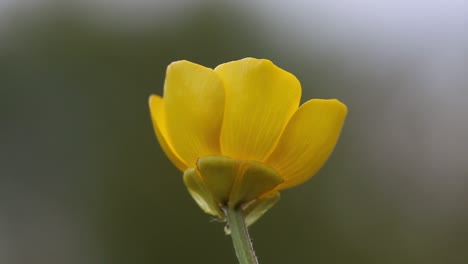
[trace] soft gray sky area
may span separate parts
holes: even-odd
[[[414,0],[410,1],[394,0],[311,1],[244,1],[220,3],[216,1],[149,1],[141,0],[131,1],[85,0],[72,3],[92,15],[90,19],[102,20],[126,27],[141,27],[154,21],[170,21],[175,24],[181,21],[199,8],[208,5],[239,9],[249,15],[257,16],[265,25],[265,31],[261,34],[269,34],[275,45],[280,46],[289,38],[278,35],[290,35],[302,41],[296,41],[299,47],[298,52],[307,51],[308,47],[320,47],[325,50],[345,50],[345,56],[356,57],[378,64],[383,59],[385,63],[398,62],[416,56],[425,68],[422,75],[428,78],[433,77],[437,79],[427,81],[432,84],[428,88],[440,89],[436,84],[447,75],[461,79],[466,68],[468,40],[468,2],[461,0]],[[53,5],[58,7],[71,5],[66,1],[28,0],[1,0],[0,11],[4,20],[17,14],[18,9],[36,11],[42,8]],[[453,88],[445,86],[444,90]]]

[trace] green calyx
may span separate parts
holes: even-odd
[[[224,211],[229,208],[242,209],[247,225],[251,225],[258,219],[279,200],[280,194],[274,188],[284,181],[276,171],[262,163],[255,161],[241,161],[222,156],[210,156],[198,159],[196,168],[189,168],[184,173],[184,182],[190,193],[194,199],[204,212],[216,216],[222,220],[226,219]],[[229,234],[229,229],[225,231]]]

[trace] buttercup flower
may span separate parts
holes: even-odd
[[[152,119],[158,140],[167,156],[184,174],[184,182],[190,193],[199,206],[207,213],[225,220],[225,208],[242,208],[248,226],[279,200],[279,191],[304,183],[319,170],[331,154],[339,136],[347,111],[346,105],[335,99],[311,99],[299,107],[301,92],[300,83],[294,75],[278,67],[268,60],[262,59],[246,58],[241,60],[225,63],[212,69],[187,61],[173,62],[168,66],[164,86],[164,98],[157,95],[152,95],[149,102]]]

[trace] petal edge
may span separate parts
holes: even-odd
[[[164,101],[160,96],[156,95],[151,95],[149,98],[149,102],[150,112],[152,120],[154,130],[157,138],[163,150],[166,155],[177,168],[182,171],[185,171],[188,167],[179,157],[172,146],[167,134],[166,121],[164,110]]]
[[[246,58],[241,60],[225,63],[216,67],[214,71],[220,76],[224,83],[226,94],[226,102],[223,123],[221,131],[221,146],[222,154],[237,159],[263,161],[272,151],[288,121],[296,110],[299,105],[301,93],[301,87],[297,78],[292,74],[280,68],[267,59]]]
[[[278,188],[279,190],[293,187],[306,181],[311,177],[316,174],[326,161],[332,152],[339,137],[347,112],[347,106],[335,99],[312,99],[302,105],[293,116],[284,131],[275,149],[266,162],[268,164],[279,172],[285,181]]]
[[[222,82],[218,76],[212,69],[187,61],[177,61],[170,64],[167,69],[166,77],[164,87],[164,98],[167,121],[167,132],[173,146],[182,160],[190,167],[195,167],[197,159],[204,156],[220,155],[220,147],[219,138],[224,110],[224,90]]]

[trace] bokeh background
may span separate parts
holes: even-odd
[[[349,114],[341,138],[331,158],[322,170],[305,185],[283,192],[281,201],[250,229],[260,263],[430,263],[467,263],[468,257],[468,102],[468,5],[466,1],[404,0],[382,1],[148,1],[29,1],[1,0],[0,8],[0,264],[111,263],[236,263],[230,237],[223,235],[223,223],[214,222],[197,207],[185,189],[181,175],[163,154],[153,133],[147,104],[150,93],[161,94],[166,66],[172,61],[186,59],[211,67],[224,62],[250,56],[269,59],[299,77],[303,87],[303,100],[314,98],[338,98],[349,106]]]

